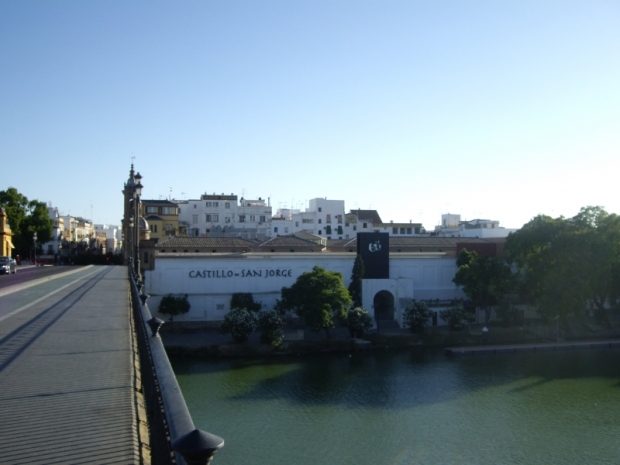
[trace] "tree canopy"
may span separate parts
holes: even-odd
[[[477,306],[482,308],[485,313],[485,322],[489,323],[491,312],[493,306],[498,304],[506,292],[510,289],[512,277],[512,273],[505,261],[494,257],[479,256],[475,251],[470,252],[463,248],[458,256],[457,261],[458,269],[453,280],[454,283],[462,287],[464,292],[473,302]]]
[[[353,307],[361,307],[362,303],[362,281],[365,270],[363,260],[361,255],[357,253],[354,263],[352,271],[351,280],[349,285],[348,290],[352,299],[352,303]]]
[[[298,316],[304,319],[306,326],[313,331],[325,330],[326,337],[330,337],[329,328],[334,328],[336,317],[345,320],[352,301],[348,291],[343,282],[342,273],[329,271],[316,265],[310,272],[306,272],[299,276],[293,286],[282,288],[282,298],[278,305],[280,309],[295,311]]]
[[[7,214],[10,227],[14,236],[12,241],[15,248],[15,252],[27,257],[32,249],[35,231],[37,234],[37,244],[41,244],[47,242],[52,238],[53,230],[53,221],[49,217],[46,204],[35,200],[28,200],[28,198],[18,192],[16,188],[10,187],[6,190],[0,191],[0,206],[4,208]]]
[[[518,291],[529,303],[538,305],[540,313],[546,317],[565,316],[582,313],[590,301],[602,314],[606,305],[614,306],[618,304],[620,289],[620,216],[606,212],[602,207],[584,207],[575,217],[569,218],[560,217],[555,219],[542,215],[535,217],[521,229],[509,236],[504,249],[508,258],[518,268]]]

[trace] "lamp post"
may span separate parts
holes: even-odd
[[[33,243],[34,247],[33,252],[33,261],[36,266],[36,244],[37,238],[37,234],[36,230],[33,234]]]
[[[140,272],[139,244],[140,236],[140,199],[142,187],[143,187],[138,178],[138,182],[135,187],[134,206],[134,215],[135,221],[134,223],[135,227],[134,236],[135,240],[134,245],[135,249],[134,258],[135,271],[138,282],[142,280]]]

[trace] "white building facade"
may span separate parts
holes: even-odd
[[[488,239],[491,238],[505,238],[512,232],[518,231],[515,229],[500,227],[498,220],[477,219],[466,221],[461,221],[459,214],[442,214],[442,222],[440,226],[436,226],[433,235],[440,237],[463,237]]]
[[[179,201],[179,225],[185,229],[188,235],[195,237],[240,237],[248,239],[263,239],[270,237],[272,209],[264,199],[251,200],[242,198],[239,201],[237,195],[210,195],[204,194],[197,200]]]
[[[156,257],[154,270],[145,271],[146,292],[151,296],[149,303],[154,312],[157,308],[162,296],[169,294],[187,294],[191,305],[190,313],[174,319],[179,321],[198,322],[221,322],[230,309],[230,301],[233,293],[252,292],[255,301],[261,302],[266,310],[273,308],[281,295],[281,288],[291,286],[302,273],[310,271],[315,265],[343,274],[345,286],[349,285],[355,254],[347,253],[250,253],[246,254],[164,254]],[[442,253],[403,253],[390,255],[389,279],[363,280],[363,307],[374,316],[379,296],[383,306],[388,305],[391,317],[402,326],[403,312],[411,299],[417,299],[449,301],[465,297],[462,292],[452,281],[456,270],[455,258]]]
[[[421,224],[407,223],[383,223],[376,211],[360,210],[353,210],[347,214],[344,200],[329,200],[325,198],[310,199],[308,208],[304,211],[289,209],[280,209],[272,221],[271,236],[294,234],[298,232],[304,232],[330,239],[348,239],[356,237],[358,232],[385,232],[392,236],[406,237],[419,236],[423,231]]]

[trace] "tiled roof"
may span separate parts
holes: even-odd
[[[184,247],[197,248],[214,248],[221,247],[228,248],[233,247],[244,248],[249,248],[256,245],[256,243],[251,241],[239,238],[200,237],[186,237],[174,236],[156,243],[156,248]]]
[[[304,247],[302,248],[312,247],[316,248],[321,246],[314,242],[290,235],[291,236],[278,236],[269,239],[261,243],[259,247]]]
[[[357,243],[356,238],[352,238],[354,239],[343,239],[327,240],[327,245],[328,249],[332,247],[335,248],[340,248],[351,247],[355,248],[357,247]]]
[[[178,206],[177,203],[166,200],[143,199],[142,199],[140,199],[141,203],[150,204],[155,204],[165,206],[174,206],[174,207]]]

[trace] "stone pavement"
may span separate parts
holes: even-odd
[[[133,370],[134,363],[129,315],[129,289],[126,267],[100,265],[0,297],[0,464],[89,464],[140,463]]]

